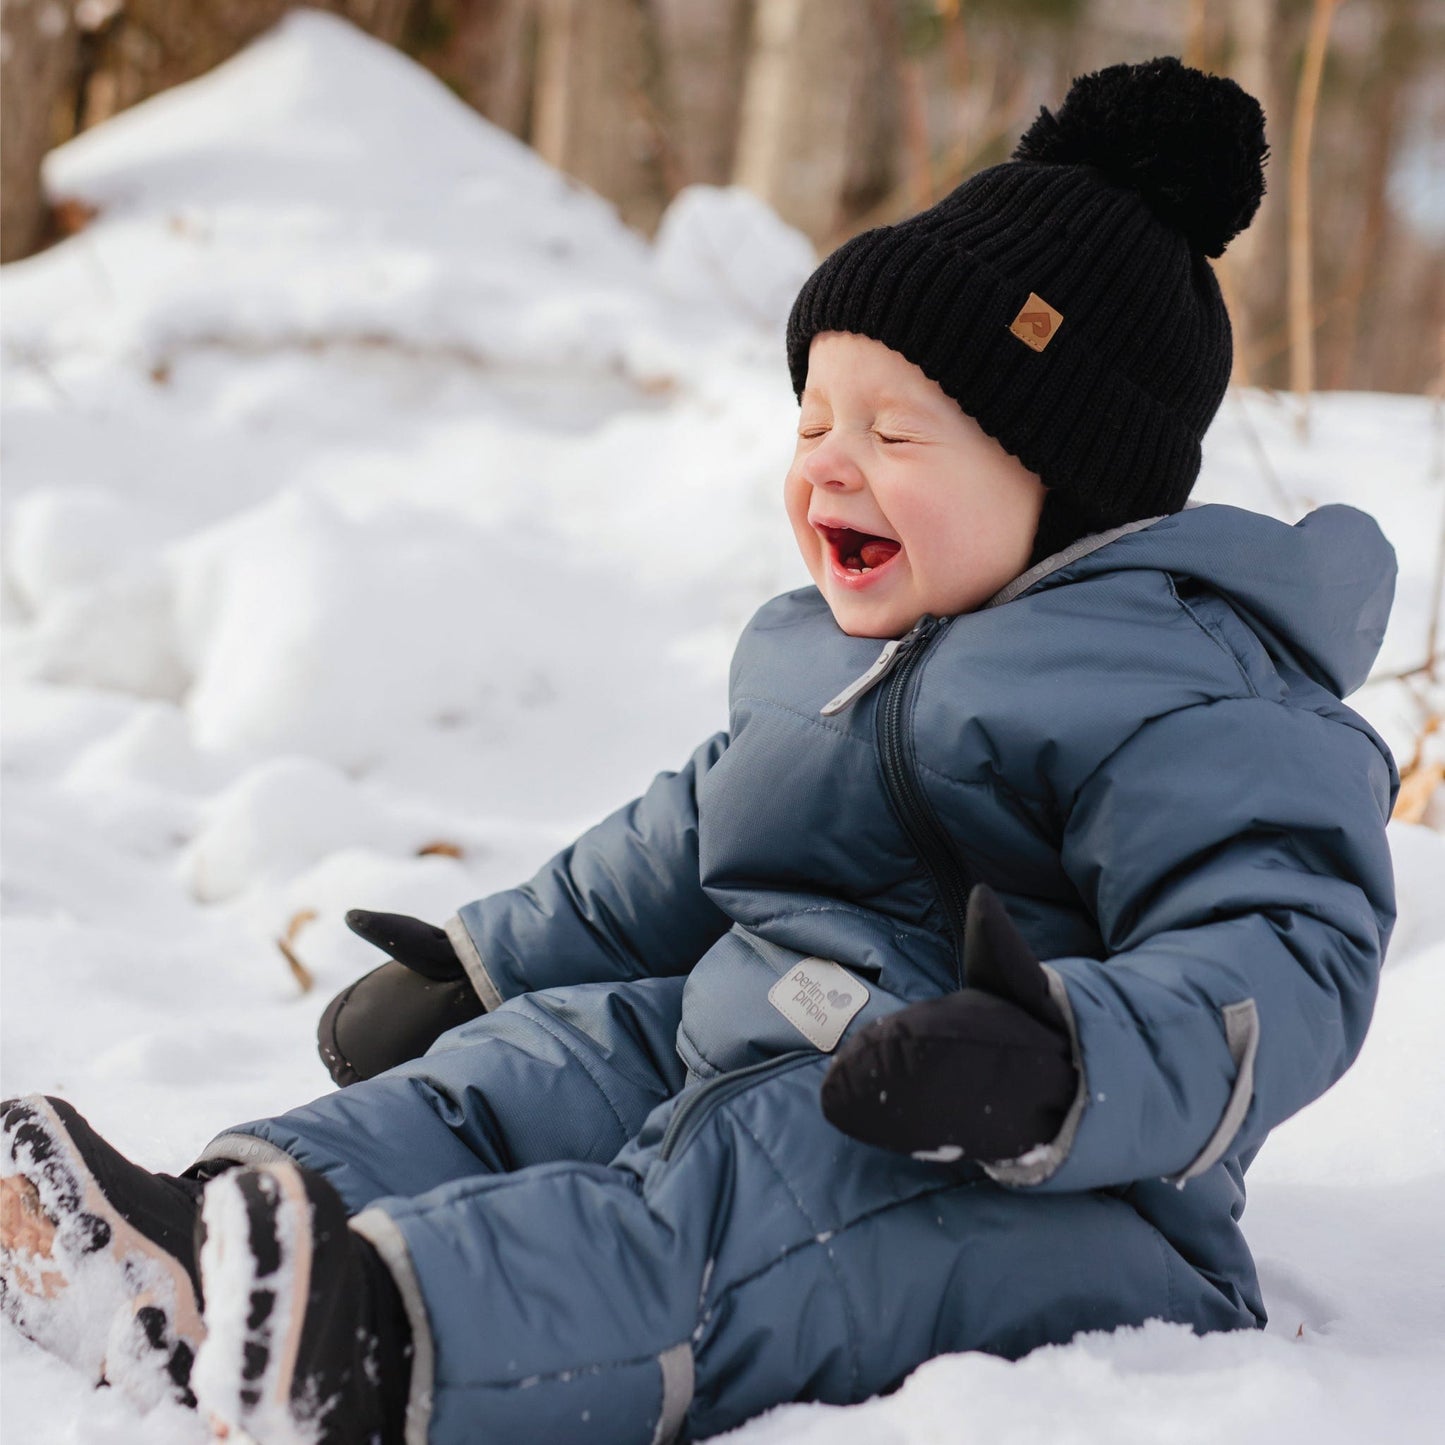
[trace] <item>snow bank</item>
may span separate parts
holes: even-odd
[[[682,302],[713,311],[732,311],[754,316],[765,325],[788,314],[795,296],[818,262],[811,244],[800,233],[787,226],[767,204],[743,188],[695,185],[683,188],[665,212],[654,241],[655,267],[665,289]]]
[[[309,1098],[329,1085],[312,1045],[316,1018],[329,994],[378,960],[340,921],[353,905],[440,919],[466,899],[512,883],[721,724],[732,640],[762,599],[805,580],[779,501],[796,415],[782,359],[781,323],[812,258],[805,242],[745,193],[697,188],[680,196],[650,248],[605,206],[468,111],[430,77],[335,19],[302,11],[213,75],[135,108],[49,157],[49,185],[101,208],[90,229],[3,274],[4,527],[0,571],[4,689],[3,1088],[65,1092],[120,1146],[158,1167],[178,1168],[217,1130]],[[1401,911],[1375,1022],[1358,1064],[1336,1089],[1277,1132],[1252,1170],[1248,1224],[1274,1320],[1263,1336],[1201,1340],[1162,1325],[1080,1340],[1013,1365],[974,1355],[933,1361],[893,1396],[847,1411],[786,1407],[736,1433],[748,1445],[787,1441],[1132,1440],[1421,1438],[1440,1401],[1445,1065],[1445,833],[1392,824]],[[1316,396],[1311,440],[1297,441],[1286,401],[1232,394],[1209,439],[1199,496],[1295,518],[1317,503],[1346,500],[1374,512],[1399,552],[1402,579],[1378,674],[1353,700],[1405,759],[1435,691],[1384,676],[1423,662],[1435,544],[1445,515],[1437,411],[1416,397]],[[195,1419],[163,1409],[141,1421],[5,1330],[0,1433],[29,1441],[198,1441]],[[304,996],[275,941],[285,936],[317,981]]]
[[[569,367],[659,384],[704,330],[659,290],[653,253],[601,199],[550,168],[517,140],[484,122],[435,79],[336,17],[297,11],[241,55],[196,84],[165,92],[73,140],[48,158],[44,177],[51,194],[81,197],[106,217],[72,246],[34,259],[6,324],[16,341],[46,355],[59,348],[115,359],[130,354],[161,366],[186,346],[216,344],[228,349],[388,344],[451,357],[478,366]],[[726,302],[771,324],[807,243],[744,202],[693,198],[669,233],[697,235],[684,219],[702,208],[730,245],[733,274],[753,282]],[[685,268],[673,262],[660,268],[677,284]]]

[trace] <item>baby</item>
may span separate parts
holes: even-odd
[[[785,507],[814,586],[772,600],[744,631],[731,669],[729,728],[557,856],[529,884],[467,904],[446,926],[358,911],[348,921],[394,957],[334,1000],[321,1024],[322,1054],[342,1088],[288,1114],[228,1130],[178,1179],[124,1160],[65,1102],[34,1096],[3,1107],[4,1303],[15,1325],[95,1378],[197,1404],[219,1432],[260,1442],[665,1442],[710,1436],[784,1400],[857,1401],[892,1388],[932,1355],[973,1348],[1015,1358],[1045,1343],[1159,1317],[1202,1331],[1262,1326],[1266,1313],[1240,1221],[1244,1172],[1271,1129],[1331,1086],[1361,1047],[1395,913],[1385,825],[1399,781],[1387,747],[1341,699],[1365,680],[1393,597],[1394,555],[1367,515],[1332,505],[1292,527],[1235,507],[1185,506],[1230,370],[1229,322],[1209,262],[1252,217],[1262,194],[1263,115],[1239,87],[1166,58],[1082,77],[1013,152],[919,216],[848,241],[805,284],[788,323],[788,361],[802,407]]]

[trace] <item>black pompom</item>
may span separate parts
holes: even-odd
[[[1139,64],[1117,64],[1075,79],[1056,115],[1044,108],[1013,150],[1013,160],[1096,166],[1116,182],[1138,190],[1159,219],[1183,233],[1195,249],[1216,258],[1254,216],[1265,190],[1263,167],[1268,152],[1262,108],[1237,82],[1184,66],[1177,57],[1164,56]]]

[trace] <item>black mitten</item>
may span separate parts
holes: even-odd
[[[420,1055],[444,1032],[485,1012],[444,929],[405,915],[350,910],[345,921],[354,933],[391,955],[390,960],[349,985],[326,1008],[317,1027],[320,1056],[336,1084],[343,1086],[366,1079]]]
[[[839,1051],[822,1084],[822,1112],[837,1128],[867,1143],[909,1154],[924,1153],[989,1162],[1015,1158],[1058,1134],[1078,1087],[1069,1033],[1040,964],[992,890],[980,884],[969,894],[963,963],[968,987],[955,993],[906,1007],[865,1029]]]
[[[412,971],[434,982],[449,982],[465,978],[465,971],[452,943],[444,929],[407,915],[352,909],[345,916],[346,925],[354,933]]]

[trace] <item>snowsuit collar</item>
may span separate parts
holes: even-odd
[[[1372,516],[1341,503],[1319,507],[1293,525],[1227,504],[1198,504],[1174,514],[1135,522],[1083,538],[1017,577],[985,605],[993,608],[1021,596],[1107,571],[1148,568],[1195,579],[1228,600],[1260,638],[1277,667],[1304,674],[1343,699],[1363,684],[1380,649],[1393,600],[1397,573],[1396,554]]]

